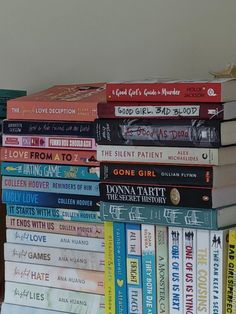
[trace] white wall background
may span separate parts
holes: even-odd
[[[197,78],[202,78],[208,76],[208,71],[214,69],[220,69],[233,60],[236,64],[236,0],[96,0],[0,0],[0,88],[25,88],[30,92],[45,88],[51,85],[63,83],[107,81],[114,80],[140,79],[145,77],[158,76]]]

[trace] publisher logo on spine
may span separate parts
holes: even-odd
[[[216,94],[213,88],[209,88],[207,91],[207,95],[211,97],[214,96],[216,96]]]

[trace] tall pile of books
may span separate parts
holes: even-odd
[[[0,304],[3,300],[4,294],[4,260],[3,245],[5,241],[5,205],[1,203],[0,204],[0,231],[1,229],[0,236]],[[26,95],[26,91],[22,90],[2,89],[0,89],[0,147],[2,144],[2,122],[6,117],[6,115],[7,101],[18,97]]]
[[[96,158],[96,146],[94,136],[94,120],[97,116],[97,102],[104,100],[105,91],[103,84],[59,85],[29,96],[19,98],[8,102],[7,109],[7,118],[3,123],[3,146],[1,154],[2,162],[2,200],[6,205],[7,214],[6,219],[5,268],[5,297],[1,314],[25,314],[38,313],[42,314],[71,313],[89,313],[100,314],[104,313],[104,226],[100,219],[99,208],[99,163]]]
[[[228,79],[221,79],[210,81],[149,81],[129,83],[107,83],[107,102],[98,104],[98,119],[96,123],[97,158],[101,161],[100,175],[101,217],[105,222],[105,306],[107,314],[143,313],[188,314],[212,313],[219,314],[230,313],[236,313],[236,285],[233,279],[236,275],[236,230],[230,229],[236,222],[236,120],[236,80]]]

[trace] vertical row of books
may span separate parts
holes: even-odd
[[[96,148],[94,128],[94,120],[97,116],[97,101],[103,101],[105,95],[104,84],[59,85],[35,94],[9,101],[7,105],[7,118],[3,122],[3,145],[1,153],[2,163],[1,167],[2,179],[2,200],[6,205],[6,242],[4,247],[5,267],[5,296],[1,314],[26,314],[87,313],[100,314],[104,313],[104,226],[100,219],[99,206],[99,184],[100,170],[96,155]]]
[[[1,201],[0,206],[0,231],[1,229],[0,236],[0,303],[2,303],[4,295],[4,258],[3,245],[5,241],[5,214],[6,216],[5,210],[5,206]],[[18,97],[26,95],[26,91],[20,90],[4,89],[0,89],[0,147],[2,144],[2,122],[6,117],[6,115],[7,101]]]
[[[236,222],[236,119],[236,80],[221,80],[207,81],[161,81],[128,83],[107,83],[107,101],[98,104],[98,117],[96,124],[97,159],[101,161],[100,170],[101,180],[100,187],[101,207],[100,211],[105,230],[105,304],[106,314],[154,314],[158,313],[171,314],[188,314],[213,313],[217,314],[236,313],[236,287],[234,278],[236,274],[236,259],[235,248],[236,230],[230,229]]]

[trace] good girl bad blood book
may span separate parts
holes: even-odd
[[[113,82],[107,83],[106,93],[108,101],[133,101],[168,102],[222,102],[231,101],[236,99],[236,79],[223,78],[225,79],[203,80],[184,80],[162,79],[154,79],[141,81],[125,82]]]
[[[114,119],[119,118],[146,118],[169,119],[211,119],[227,120],[236,118],[236,102],[234,101],[223,103],[213,103],[187,102],[127,102],[110,102],[106,102],[98,103],[98,118],[110,118]]]
[[[33,120],[45,120],[68,121],[93,121],[97,116],[97,103],[105,100],[105,83],[90,83],[88,84],[58,85],[28,96],[22,97],[8,102],[7,111],[7,115],[8,119]]]

